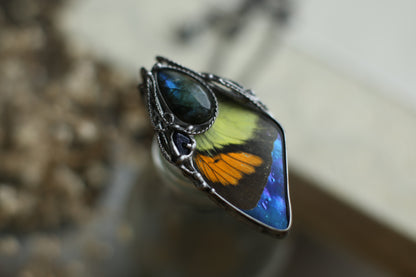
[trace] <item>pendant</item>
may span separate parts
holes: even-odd
[[[219,204],[267,233],[278,236],[284,235],[290,228],[292,219],[288,185],[288,174],[284,131],[279,123],[275,120],[253,92],[232,81],[211,74],[195,72],[163,57],[157,57],[157,62],[149,72],[142,67],[141,71],[143,82],[139,87],[145,99],[150,119],[155,130],[160,151],[166,160],[177,167],[198,189],[205,192]]]

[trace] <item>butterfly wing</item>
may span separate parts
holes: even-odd
[[[270,119],[246,107],[224,99],[219,99],[219,112],[216,121],[208,131],[195,137],[197,145],[194,157],[194,163],[205,179],[218,193],[237,208],[245,210],[253,209],[258,204],[271,171],[272,158],[271,154],[278,134],[276,129]]]

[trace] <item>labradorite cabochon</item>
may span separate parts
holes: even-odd
[[[157,82],[161,96],[165,103],[173,114],[179,119],[187,124],[196,125],[207,123],[214,117],[216,104],[214,98],[209,90],[203,86],[197,80],[186,74],[172,69],[162,68],[157,73]]]

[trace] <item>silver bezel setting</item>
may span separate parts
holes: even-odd
[[[288,166],[286,154],[286,142],[284,130],[280,124],[270,113],[266,107],[256,96],[252,90],[247,89],[235,82],[209,73],[199,73],[185,67],[168,59],[159,56],[151,71],[141,68],[141,74],[143,79],[143,83],[139,85],[139,89],[144,97],[151,122],[156,132],[157,139],[161,153],[169,162],[177,166],[185,176],[188,176],[195,186],[199,189],[208,192],[209,196],[226,209],[245,218],[255,225],[263,232],[279,237],[284,236],[290,228],[292,224],[292,216],[290,199],[289,195]],[[273,121],[280,130],[282,135],[282,143],[285,174],[286,191],[287,193],[288,227],[285,229],[276,229],[252,217],[230,203],[209,186],[195,166],[193,162],[193,156],[196,145],[194,135],[203,133],[213,125],[218,114],[218,103],[214,91],[220,91],[224,95],[240,103],[251,107],[259,112]],[[194,79],[211,93],[215,103],[215,114],[212,119],[202,126],[187,125],[183,122],[177,119],[174,114],[168,111],[166,106],[159,96],[156,77],[157,72],[161,69],[169,69],[177,71],[187,75]],[[181,133],[187,136],[190,142],[185,146],[190,152],[186,154],[182,154],[177,147],[172,137],[175,132]]]

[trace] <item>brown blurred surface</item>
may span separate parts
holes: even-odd
[[[146,124],[135,82],[104,64],[96,61],[87,53],[79,53],[68,45],[66,40],[56,28],[54,19],[63,1],[1,1],[0,18],[0,175],[0,231],[22,233],[39,230],[55,230],[63,226],[76,225],[86,219],[100,194],[105,187],[112,154],[111,148],[117,136],[124,135],[133,136],[140,133]]]
[[[57,29],[56,18],[65,1],[13,1],[0,1],[0,245],[0,276],[86,276],[85,263],[78,260],[82,255],[98,258],[110,250],[103,241],[95,241],[90,236],[97,230],[89,227],[84,231],[99,214],[99,205],[108,187],[117,154],[115,145],[122,143],[131,148],[126,156],[140,161],[143,148],[135,148],[135,141],[146,140],[150,134],[139,95],[136,89],[136,81],[96,60],[89,54],[73,48]],[[122,238],[131,236],[129,226],[122,222],[116,227]],[[101,229],[105,224],[97,225]]]
[[[348,252],[355,253],[356,258],[370,261],[382,268],[386,272],[391,272],[400,276],[414,276],[416,273],[416,265],[413,258],[416,257],[416,244],[411,240],[406,238],[395,232],[373,219],[350,206],[339,199],[335,198],[315,185],[313,180],[307,179],[292,171],[290,176],[292,197],[293,211],[294,216],[297,220],[294,225],[294,228],[302,230],[309,230],[309,236],[320,238],[321,243],[326,244],[332,244],[347,249]]]

